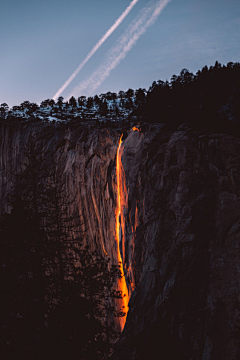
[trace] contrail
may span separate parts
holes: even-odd
[[[111,27],[97,43],[93,48],[88,54],[84,60],[82,61],[78,67],[69,78],[60,88],[53,97],[55,101],[60,95],[72,81],[77,75],[84,66],[90,59],[101,46],[108,38],[117,28],[122,22],[130,12],[135,5],[136,5],[139,0],[133,0],[130,4],[122,14],[115,22]]]
[[[74,88],[69,97],[73,95],[78,96],[82,92],[87,89],[89,93],[95,91],[110,74],[113,69],[126,57],[127,53],[131,50],[138,40],[146,31],[156,20],[166,6],[171,0],[159,0],[156,5],[151,2],[148,6],[144,7],[140,13],[140,15],[137,19],[133,21],[125,32],[120,38],[117,43],[108,54],[107,58],[103,64],[93,73],[91,77],[83,82],[78,86]]]

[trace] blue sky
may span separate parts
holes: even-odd
[[[17,105],[26,100],[39,103],[44,99],[51,98],[69,77],[97,42],[112,25],[130,3],[129,0],[5,0],[1,3],[0,40],[0,103],[7,102],[10,106]],[[163,80],[170,79],[173,74],[178,74],[184,67],[195,73],[205,65],[213,65],[216,60],[225,64],[230,61],[240,62],[240,0],[172,0],[162,12],[155,23],[139,39],[137,43],[122,61],[111,73],[95,92],[99,94],[104,92],[134,89],[141,87],[148,89],[154,80]],[[111,36],[93,56],[74,80],[63,93],[64,98],[72,89],[91,75],[105,59],[106,55],[131,22],[149,1],[139,0],[128,16]]]

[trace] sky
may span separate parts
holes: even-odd
[[[117,92],[121,90],[143,88],[148,89],[153,81],[170,79],[173,74],[179,74],[183,67],[194,73],[206,65],[214,65],[216,60],[223,64],[230,62],[240,62],[240,0],[168,0],[158,17],[137,37],[124,56],[125,47],[119,48],[119,44],[128,35],[131,42],[131,30],[139,19],[146,6],[155,6],[161,0],[138,0],[129,13],[115,30],[98,49],[61,94],[66,99],[72,95],[76,96],[100,94],[108,91]],[[0,104],[5,102],[11,107],[27,100],[40,104],[42,100],[52,98],[79,66],[93,48],[131,3],[132,0],[4,0],[1,4],[0,21]],[[119,60],[110,72],[111,62],[118,50]],[[106,76],[101,76],[104,68]],[[143,17],[143,22],[149,20]]]

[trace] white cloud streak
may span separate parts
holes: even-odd
[[[110,74],[112,70],[116,68],[119,63],[125,58],[127,54],[133,47],[137,42],[141,35],[145,33],[149,27],[153,25],[156,20],[166,6],[171,0],[161,0],[156,3],[151,2],[145,7],[141,10],[139,15],[130,25],[124,33],[117,42],[117,44],[107,53],[107,58],[101,66],[92,74],[90,78],[82,82],[79,86],[75,87],[71,93],[68,97],[81,95],[86,90],[88,94],[92,94],[102,83]]]
[[[68,79],[60,88],[53,97],[55,101],[61,94],[69,85],[82,69],[91,58],[102,45],[110,36],[124,20],[139,0],[133,0],[130,4],[117,20],[115,22],[111,27],[97,43],[88,54],[78,67]]]

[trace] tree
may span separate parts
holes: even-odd
[[[93,97],[88,97],[87,100],[87,104],[86,105],[89,111],[93,106]]]
[[[132,89],[128,89],[126,93],[125,94],[126,99],[125,102],[125,108],[128,110],[133,110],[134,106],[133,102],[134,90]]]
[[[193,79],[193,74],[188,71],[187,69],[182,69],[180,73],[179,80],[183,86],[184,85],[190,84]]]
[[[146,90],[141,88],[140,88],[135,91],[135,98],[136,106],[141,106],[145,103],[146,95]]]
[[[134,94],[134,90],[132,89],[128,89],[126,93],[126,98],[129,100],[133,98]]]
[[[29,101],[25,101],[21,103],[20,106],[21,110],[24,111],[29,109],[31,104]]]
[[[64,98],[61,96],[60,96],[57,101],[57,104],[60,110],[62,110],[62,107]]]
[[[66,100],[63,104],[66,110],[69,106],[69,102],[67,101]]]
[[[9,107],[7,103],[3,103],[0,105],[1,109],[3,109],[6,113],[9,109]]]
[[[0,106],[0,114],[2,118],[5,118],[5,116],[7,113],[9,109],[9,107],[7,103],[2,103]]]
[[[43,100],[40,105],[41,108],[45,108],[49,106],[50,106],[50,104],[51,100],[49,99],[45,99],[47,100]]]
[[[126,109],[131,110],[133,109],[133,103],[132,98],[128,98],[125,102],[125,105]]]
[[[220,63],[217,61],[216,60],[214,67],[214,69],[221,69],[221,63]]]
[[[118,96],[116,92],[115,94],[113,91],[112,96],[112,100],[115,102],[116,101]]]
[[[33,114],[35,112],[39,109],[39,106],[35,103],[31,103],[28,105],[27,114],[29,115]]]
[[[124,101],[125,97],[125,95],[124,91],[119,91],[118,95],[118,99],[120,99],[120,106],[123,107],[124,107],[125,103],[125,99]]]
[[[103,93],[99,95],[100,100],[103,102],[105,100],[107,100],[107,98],[106,94],[103,94]]]
[[[52,109],[53,107],[55,104],[55,103],[54,99],[50,99],[52,100],[49,100],[49,105]]]
[[[69,100],[69,104],[73,107],[71,108],[75,108],[77,106],[77,102],[74,96],[72,96]]]
[[[108,105],[106,100],[104,100],[100,105],[100,113],[102,116],[106,116],[108,113]]]
[[[118,97],[121,101],[125,96],[125,95],[124,91],[119,91],[118,93]]]
[[[101,101],[98,95],[95,95],[94,98],[94,102],[98,107],[99,105],[101,102]]]
[[[82,96],[78,97],[78,102],[80,109],[84,108],[82,107],[85,106],[86,101],[86,97],[85,96]]]

